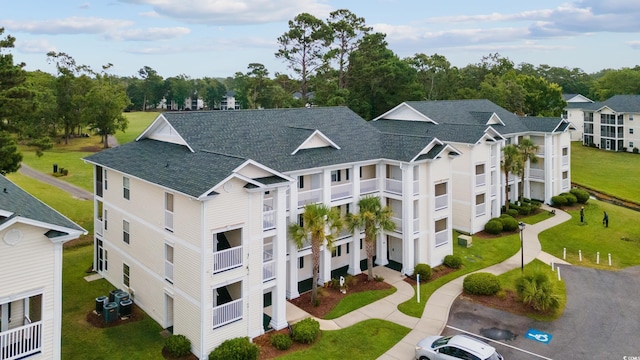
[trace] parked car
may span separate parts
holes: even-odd
[[[477,360],[503,360],[503,357],[497,352],[495,348],[479,340],[469,336],[463,335],[456,335],[452,336],[430,336],[423,339],[416,344],[415,355],[415,360],[450,360],[454,359]]]

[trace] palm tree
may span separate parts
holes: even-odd
[[[521,163],[519,175],[520,179],[520,193],[519,191],[521,202],[524,197],[523,195],[524,189],[524,179],[526,164],[527,160],[533,163],[537,163],[538,159],[536,155],[539,148],[532,140],[528,139],[523,139],[518,145],[518,150],[520,154],[520,159]]]
[[[516,145],[510,144],[502,148],[503,154],[503,158],[501,162],[501,168],[505,175],[505,209],[509,211],[509,185],[508,187],[509,175],[511,173],[519,173],[520,163],[519,159],[520,157],[520,153]]]
[[[379,197],[363,197],[358,203],[359,209],[359,213],[355,214],[348,213],[346,219],[348,230],[353,234],[356,229],[364,229],[368,271],[368,280],[373,280],[373,258],[375,250],[376,237],[381,230],[394,231],[396,224],[391,220],[392,212],[388,206],[383,207]]]
[[[342,227],[342,220],[338,211],[323,204],[306,204],[302,216],[302,224],[292,223],[289,226],[289,232],[292,238],[295,242],[298,248],[303,248],[310,240],[311,244],[313,269],[312,272],[312,295],[311,300],[312,304],[317,304],[317,286],[319,273],[320,257],[320,248],[326,242],[329,249],[333,249],[333,244],[337,236],[338,232]]]

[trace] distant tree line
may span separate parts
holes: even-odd
[[[410,100],[444,100],[486,98],[518,115],[537,116],[560,116],[565,105],[561,94],[582,94],[594,100],[604,100],[616,94],[640,94],[640,67],[604,70],[589,74],[578,68],[558,67],[525,63],[516,64],[497,53],[488,54],[475,63],[459,68],[451,64],[444,55],[419,53],[402,59],[389,49],[385,34],[373,32],[364,19],[345,9],[333,11],[325,20],[303,12],[288,22],[288,30],[277,38],[278,50],[273,56],[285,62],[293,74],[270,73],[264,65],[257,62],[248,64],[246,72],[238,72],[226,78],[192,78],[185,74],[164,78],[149,66],[143,66],[135,75],[126,77],[109,74],[110,63],[98,71],[77,63],[69,54],[51,52],[47,54],[48,60],[56,65],[56,75],[38,71],[24,71],[25,64],[14,64],[12,55],[6,51],[14,46],[15,38],[4,34],[4,28],[0,28],[0,157],[10,160],[17,140],[33,146],[38,154],[51,147],[53,138],[67,142],[74,136],[90,132],[101,135],[106,148],[106,137],[119,129],[126,130],[127,123],[121,112],[154,110],[163,104],[176,105],[172,110],[183,110],[187,99],[200,99],[204,110],[220,109],[223,98],[231,90],[242,108],[282,108],[307,106],[347,106],[368,121],[402,102]],[[18,167],[0,164],[0,172],[16,171]]]

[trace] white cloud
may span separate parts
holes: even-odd
[[[46,34],[50,35],[65,34],[71,34],[75,35],[82,34],[93,34],[102,33],[117,28],[131,26],[133,22],[125,20],[109,19],[90,17],[70,17],[63,19],[46,20],[38,21],[19,21],[7,20],[3,21],[3,25],[8,29],[12,31],[20,31],[35,34]]]
[[[260,48],[275,49],[277,46],[274,40],[269,40],[261,38],[235,38],[231,39],[221,38],[213,38],[203,42],[195,43],[163,44],[158,46],[138,47],[126,49],[125,52],[136,54],[161,54],[172,55],[178,53],[190,53],[215,51],[217,53],[229,51],[252,49]]]
[[[105,38],[112,40],[125,41],[150,41],[171,39],[183,36],[188,34],[192,31],[185,27],[173,27],[171,28],[159,28],[137,29],[127,29],[110,32],[105,34]]]
[[[17,39],[15,46],[17,50],[23,53],[39,53],[44,54],[50,51],[57,51],[56,47],[49,43],[45,40],[41,39],[29,40],[23,40]]]
[[[143,17],[154,18],[160,18],[161,16],[157,12],[153,11],[147,11],[145,12],[141,12],[137,14],[141,16]]]
[[[196,2],[191,2],[180,0],[119,0],[123,2],[152,6],[153,11],[163,16],[191,23],[214,25],[237,25],[267,23],[290,20],[300,13],[305,12],[321,17],[326,17],[331,10],[331,7],[316,0],[203,0]]]
[[[627,44],[633,49],[640,50],[640,41],[628,41]]]

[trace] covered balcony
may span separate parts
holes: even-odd
[[[267,194],[264,199],[263,206],[263,230],[265,231],[270,230],[275,228],[276,222],[276,213],[274,205],[274,198],[271,196],[268,197],[269,194]]]
[[[40,353],[42,349],[42,294],[33,296],[2,304],[0,304],[0,360],[22,359]]]
[[[435,198],[435,210],[439,210],[446,209],[448,206],[449,199],[448,194],[448,183],[440,183],[435,185],[435,192],[434,190]]]
[[[486,178],[485,165],[483,164],[479,164],[475,166],[475,185],[478,186],[482,186],[486,185]]]
[[[213,274],[218,273],[242,266],[243,262],[243,258],[242,254],[243,250],[242,241],[242,229],[236,229],[230,231],[213,234]]]
[[[310,203],[317,203],[322,201],[323,190],[322,185],[322,174],[309,174],[311,175],[298,176],[298,207],[300,208]]]
[[[360,168],[360,193],[361,195],[375,192],[379,190],[378,181],[376,177],[376,165],[367,165],[369,166],[364,166]]]
[[[275,279],[276,263],[273,253],[273,243],[271,238],[264,240],[263,251],[263,282],[266,282]]]
[[[212,321],[212,327],[215,329],[236,321],[242,319],[243,314],[242,281],[218,288],[213,290],[213,296],[214,300],[213,304]]]
[[[393,165],[387,165],[386,167],[387,171],[386,172],[387,176],[384,180],[384,189],[386,192],[398,195],[402,195],[403,191],[402,180],[402,171],[399,166]]]

